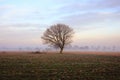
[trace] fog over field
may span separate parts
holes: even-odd
[[[117,46],[79,46],[75,45],[73,46],[69,46],[64,49],[66,51],[91,51],[104,52],[120,52],[120,47],[119,46],[115,47]],[[24,47],[20,47],[16,46],[18,47],[2,47],[1,46],[0,51],[56,51],[58,50],[47,46],[36,46],[38,47],[34,46],[31,47],[31,46],[26,47],[22,46]]]

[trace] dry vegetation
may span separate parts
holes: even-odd
[[[44,54],[45,53],[35,54],[31,52],[1,52],[0,55],[0,80],[120,80],[120,53],[98,52],[67,52],[63,54],[52,53],[48,53]]]

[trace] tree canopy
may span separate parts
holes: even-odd
[[[73,33],[74,33],[72,27],[71,29],[68,25],[62,24],[58,24],[54,25],[50,26],[51,27],[46,30],[41,38],[42,38],[45,44],[48,44],[54,46],[55,48],[59,48],[60,49],[60,53],[62,53],[65,46],[71,43],[72,42],[71,37],[72,39]]]

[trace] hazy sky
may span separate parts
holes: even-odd
[[[93,44],[102,45],[120,45],[120,0],[0,0],[0,46],[11,46],[9,45],[16,46],[25,46],[27,45],[34,46],[42,44],[41,40],[41,36],[43,33],[50,25],[59,23],[63,23],[68,25],[74,29],[75,33],[73,40],[73,44],[88,45],[95,45]]]

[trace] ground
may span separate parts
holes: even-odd
[[[66,52],[62,54],[56,53],[40,53],[24,52],[0,52],[0,80],[120,80],[120,53],[110,52]]]

